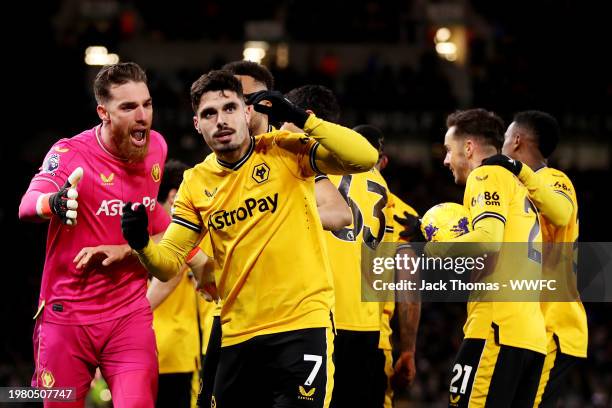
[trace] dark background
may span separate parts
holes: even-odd
[[[456,109],[481,107],[498,112],[509,124],[515,111],[535,108],[555,114],[561,125],[564,139],[550,162],[568,173],[579,195],[580,241],[609,241],[610,222],[607,201],[610,179],[612,120],[612,82],[607,11],[594,3],[571,1],[384,1],[261,1],[245,4],[221,1],[146,2],[142,1],[52,1],[21,5],[21,10],[5,14],[13,24],[4,35],[5,68],[11,72],[5,78],[2,153],[6,189],[0,210],[0,221],[5,237],[1,308],[0,386],[28,384],[32,371],[31,335],[44,257],[46,225],[20,223],[16,217],[19,201],[50,146],[59,138],[72,136],[98,123],[90,84],[99,68],[84,64],[84,49],[90,45],[103,45],[120,55],[122,61],[137,61],[147,72],[154,103],[154,128],[164,134],[169,146],[169,156],[195,165],[208,153],[202,138],[192,129],[189,87],[198,76],[231,60],[240,59],[245,40],[268,39],[271,44],[286,43],[289,47],[289,66],[278,68],[273,58],[265,61],[276,76],[276,88],[284,92],[309,82],[327,85],[337,93],[343,110],[342,122],[348,126],[373,122],[385,131],[391,164],[383,173],[393,191],[422,214],[434,204],[446,201],[461,202],[462,189],[454,185],[449,171],[442,166],[445,116]],[[463,335],[464,305],[424,304],[417,351],[418,380],[404,397],[427,405],[445,402],[450,364]],[[571,375],[565,406],[610,407],[612,384],[612,350],[609,304],[587,304],[590,331],[589,360]],[[436,28],[445,25],[465,27],[467,58],[463,65],[442,60],[435,52],[433,38]],[[264,21],[281,32],[264,38],[248,26]]]

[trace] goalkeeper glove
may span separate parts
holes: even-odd
[[[44,218],[49,218],[53,215],[58,216],[62,223],[71,226],[76,225],[77,221],[78,193],[76,188],[78,183],[83,176],[83,168],[77,167],[70,175],[61,189],[56,193],[43,194],[38,197],[36,205],[37,214]]]
[[[133,209],[133,204],[129,202],[123,206],[123,213],[121,217],[121,226],[123,235],[126,240],[132,249],[137,250],[143,249],[147,244],[149,240],[148,227],[148,219],[145,206],[141,204],[137,205],[136,209]]]
[[[291,122],[302,130],[309,116],[305,110],[297,106],[283,96],[283,94],[277,91],[270,91],[266,90],[251,94],[246,101],[247,105],[253,105],[256,111],[267,115],[270,121],[275,122]],[[268,106],[258,103],[264,100],[269,101],[272,106]]]
[[[426,240],[421,230],[421,220],[417,217],[411,214],[404,210],[404,218],[394,215],[394,220],[405,228],[399,234],[400,237],[407,240],[411,242],[425,242]]]
[[[518,176],[522,169],[523,163],[517,160],[511,159],[510,157],[500,154],[498,154],[485,159],[482,161],[482,165],[495,165],[500,166],[508,170],[514,174],[514,175]]]

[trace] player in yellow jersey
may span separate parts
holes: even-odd
[[[389,408],[393,407],[393,388],[403,388],[412,383],[416,375],[415,355],[416,351],[416,339],[420,316],[420,303],[414,299],[399,299],[395,302],[382,302],[382,311],[380,327],[380,338],[378,346],[383,352],[385,356],[385,366],[384,370],[387,377],[387,385],[385,393],[384,407]],[[397,252],[401,254],[405,253],[409,256],[414,256],[414,252],[409,243],[416,238],[405,234],[404,221],[408,214],[418,218],[418,214],[413,208],[389,191],[388,198],[388,204],[393,215],[393,235],[392,242],[398,243]],[[364,136],[374,146],[379,149],[379,160],[375,167],[380,171],[384,170],[389,160],[384,151],[384,136],[380,129],[370,125],[359,125],[353,129]],[[398,314],[399,342],[399,357],[394,366],[393,362],[391,338],[392,332],[390,321],[396,310]],[[411,277],[398,274],[395,280],[408,279]]]
[[[547,407],[555,407],[565,384],[567,375],[574,366],[587,356],[588,332],[586,314],[577,294],[576,285],[572,262],[559,262],[558,259],[572,260],[572,244],[577,241],[579,229],[578,224],[578,206],[575,189],[569,178],[561,171],[547,166],[547,160],[556,147],[559,139],[559,127],[555,118],[545,112],[535,111],[525,111],[516,114],[506,132],[502,153],[510,157],[513,161],[502,155],[495,156],[486,160],[485,164],[498,164],[513,172],[529,190],[530,197],[540,212],[543,238],[550,250],[544,252],[543,272],[546,278],[555,279],[559,282],[567,282],[567,293],[577,295],[558,302],[542,301],[541,306],[546,323],[547,339],[547,353],[534,406]]]
[[[199,365],[198,361],[200,357],[200,339],[198,323],[198,299],[188,270],[185,266],[176,277],[164,283],[153,277],[147,291],[147,297],[153,311],[153,327],[155,332],[158,353],[159,369],[159,382],[156,406],[161,407],[173,406],[187,408],[191,406],[192,394],[192,381]],[[160,183],[160,190],[158,194],[158,202],[169,213],[184,172],[189,166],[175,160],[169,160],[164,167],[164,174]]]
[[[361,271],[362,245],[368,245],[373,251],[385,237],[390,241],[390,221],[392,217],[388,205],[388,190],[386,182],[375,167],[368,172],[328,177],[338,189],[351,209],[353,221],[350,226],[325,233],[327,248],[334,278],[335,298],[335,318],[337,333],[334,342],[334,363],[335,367],[334,386],[331,407],[382,407],[387,383],[384,369],[385,363],[384,352],[379,348],[381,311],[377,302],[361,302]],[[314,112],[319,117],[329,121],[338,121],[340,115],[338,102],[332,91],[320,85],[307,85],[292,90],[286,94],[287,99],[303,109]],[[356,387],[360,382],[368,386]],[[303,129],[291,128],[297,133]]]
[[[349,225],[353,219],[350,210],[334,185],[326,177],[316,177],[315,182],[315,192],[317,207],[323,228],[327,230],[336,230]],[[265,66],[249,61],[234,61],[223,66],[222,69],[232,72],[241,82],[245,98],[257,92],[274,89],[274,79],[271,73]],[[253,111],[249,123],[249,133],[254,136],[274,130],[267,114]],[[325,120],[336,124],[338,119],[320,117]],[[259,103],[267,106],[269,102],[264,100]]]
[[[342,197],[330,181],[326,179],[315,178],[315,193],[317,204],[317,209],[323,228],[327,230],[337,229],[349,225],[352,219],[350,211]],[[245,99],[256,92],[274,89],[274,79],[271,73],[265,66],[249,61],[234,61],[223,66],[222,69],[229,71],[239,79],[243,88]],[[212,327],[210,331],[210,341],[207,345],[202,373],[202,391],[198,401],[198,406],[209,407],[219,351],[221,344],[220,307],[213,309]],[[270,123],[266,114],[253,111],[249,121],[249,133],[256,136],[274,130]],[[269,101],[262,101],[259,103],[269,106]]]
[[[476,243],[470,248],[485,252],[496,252],[497,262],[492,276],[510,278],[514,275],[539,277],[541,273],[541,253],[537,250],[541,237],[537,212],[528,198],[528,191],[512,173],[499,166],[481,165],[483,160],[498,153],[503,141],[503,121],[493,113],[482,109],[472,109],[453,113],[447,119],[447,130],[444,141],[447,153],[443,163],[452,171],[456,184],[465,184],[464,204],[471,214],[473,230],[450,241],[454,243]],[[546,351],[546,335],[543,316],[538,302],[514,301],[485,302],[476,300],[468,303],[467,320],[464,326],[464,340],[453,365],[450,385],[449,407],[533,407]],[[453,256],[452,249],[467,250],[456,245],[452,247],[427,244],[426,251],[429,256]],[[510,250],[521,245],[503,247],[502,242],[525,243],[525,255]]]
[[[204,232],[210,241],[215,265],[215,278],[222,302],[222,345],[212,404],[218,407],[265,406],[278,407],[328,407],[333,381],[331,330],[332,326],[333,284],[314,196],[314,175],[319,171],[331,174],[367,171],[376,163],[377,152],[359,135],[349,129],[326,122],[298,108],[275,92],[256,93],[249,101],[254,107],[245,106],[240,82],[228,71],[211,71],[194,82],[191,92],[195,126],[215,154],[185,173],[173,210],[173,221],[158,245],[149,239],[146,231],[147,217],[140,207],[124,206],[122,218],[122,228],[125,238],[151,273],[164,281],[175,275],[187,253],[194,247]],[[306,131],[306,135],[279,131],[249,137],[247,124],[252,108],[266,113],[271,120],[294,123]],[[258,105],[261,100],[268,100],[271,106]]]

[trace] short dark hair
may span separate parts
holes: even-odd
[[[284,96],[299,107],[306,110],[312,110],[318,118],[331,122],[336,123],[340,120],[340,109],[339,104],[335,95],[329,88],[319,85],[306,85],[293,89]]]
[[[461,136],[470,135],[481,137],[487,143],[499,149],[502,147],[504,138],[504,122],[499,116],[492,112],[482,109],[470,109],[468,110],[458,111],[449,115],[446,122],[447,128],[455,126],[455,135]]]
[[[124,62],[105,66],[100,70],[96,76],[93,87],[95,98],[98,104],[105,102],[110,98],[110,89],[112,85],[121,85],[131,81],[134,82],[142,82],[147,83],[147,78],[143,69],[137,64],[133,62]]]
[[[169,159],[165,164],[163,177],[162,177],[157,198],[158,202],[163,203],[167,200],[170,190],[174,189],[178,189],[183,179],[183,172],[189,168],[187,164],[175,159]]]
[[[225,64],[221,69],[229,71],[234,75],[244,75],[252,77],[255,80],[265,85],[268,90],[272,90],[274,86],[274,78],[271,72],[263,65],[250,61],[240,60],[242,61],[236,61]]]
[[[543,157],[548,158],[554,151],[560,139],[560,128],[556,119],[551,115],[545,112],[534,110],[530,110],[517,113],[512,120],[518,125],[524,127],[530,130],[535,137],[538,144],[538,147]]]
[[[381,130],[374,126],[366,124],[362,124],[354,127],[353,130],[358,133],[365,137],[372,146],[378,149],[379,153],[382,153],[384,148],[384,136]]]
[[[222,91],[227,90],[235,92],[241,100],[243,97],[243,91],[240,81],[234,77],[230,71],[222,70],[214,70],[203,75],[192,84],[190,92],[192,107],[196,114],[201,98],[204,93],[212,91]]]

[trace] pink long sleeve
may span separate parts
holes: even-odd
[[[28,189],[22,198],[19,208],[19,219],[23,221],[36,222],[43,222],[47,220],[37,214],[37,200],[42,194],[53,193],[59,191],[59,186],[54,182],[47,178],[37,175],[32,180]]]

